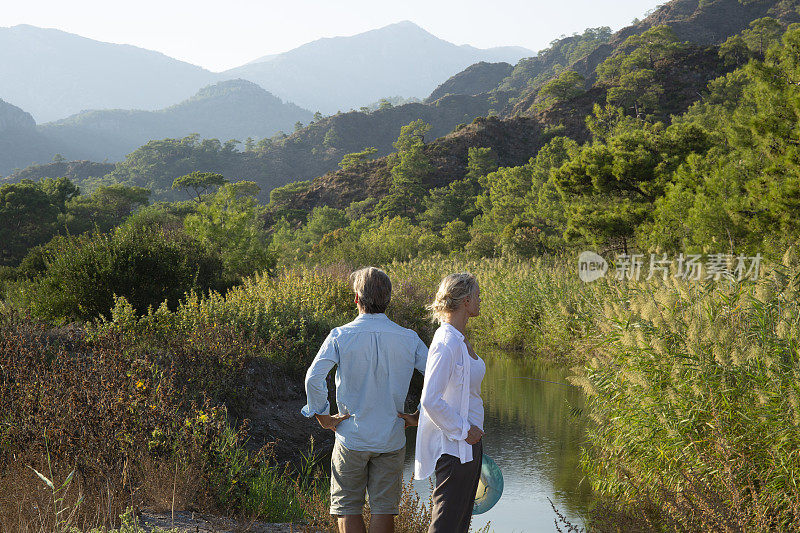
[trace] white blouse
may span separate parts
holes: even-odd
[[[450,323],[443,323],[436,331],[430,346],[426,366],[416,443],[414,479],[425,479],[434,472],[437,460],[444,452],[460,458],[462,464],[472,460],[472,446],[465,441],[471,424],[470,419],[471,377],[472,369],[476,368],[482,374],[486,372],[482,360],[472,362],[462,334]],[[481,401],[480,410],[480,424],[473,422],[477,427],[482,427],[483,406]],[[473,401],[474,415],[478,413],[477,405]]]
[[[481,386],[486,370],[485,362],[478,355],[477,359],[470,358],[470,363],[471,367],[470,374],[470,387],[469,410],[468,420],[470,424],[475,426],[483,431],[484,417],[484,408],[481,396]]]

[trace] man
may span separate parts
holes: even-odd
[[[331,514],[337,517],[339,530],[345,533],[362,533],[366,531],[362,516],[366,493],[369,498],[371,514],[370,533],[390,533],[394,531],[394,515],[398,514],[402,471],[405,454],[405,426],[416,425],[419,412],[407,415],[402,412],[414,368],[424,373],[428,349],[415,332],[397,325],[383,314],[391,298],[391,282],[385,271],[370,266],[351,274],[359,315],[354,321],[332,330],[325,340],[306,374],[307,403],[300,412],[307,417],[315,416],[321,426],[335,431],[335,443],[331,461]],[[335,377],[338,414],[330,416],[327,395],[326,377],[334,365],[338,365]]]

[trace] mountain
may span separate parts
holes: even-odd
[[[425,101],[432,102],[448,94],[460,94],[473,95],[487,92],[495,88],[507,77],[512,73],[514,67],[510,64],[504,62],[498,63],[478,62],[450,78],[436,88]]]
[[[16,168],[26,166],[35,161],[49,161],[59,148],[36,130],[35,122],[32,116],[18,107],[0,99],[0,176]]]
[[[47,29],[26,25],[0,28],[0,97],[28,111],[38,123],[56,120],[87,109],[110,109],[119,108],[152,110],[168,106],[191,96],[200,87],[217,80],[214,74],[200,67],[176,60],[160,53],[128,45],[104,43],[54,29]]]
[[[429,94],[446,78],[477,62],[514,62],[533,53],[529,50],[517,47],[503,47],[484,50],[468,46],[458,46],[438,38],[408,20],[353,36],[320,39],[281,54],[266,57],[222,73],[226,77],[243,78],[254,82],[280,97],[288,99],[303,107],[330,115],[340,110],[356,109],[386,96],[397,95],[422,98]]]
[[[115,169],[115,164],[111,163],[100,163],[83,160],[81,161],[62,161],[32,165],[16,171],[1,180],[0,183],[15,183],[25,179],[36,181],[47,178],[54,178],[65,177],[76,183],[89,179],[98,180]]]
[[[589,87],[596,79],[595,70],[599,64],[614,54],[628,37],[641,34],[651,28],[661,25],[668,25],[680,40],[686,41],[696,46],[718,46],[730,37],[748,28],[752,21],[765,17],[775,18],[785,26],[792,23],[800,22],[799,2],[795,0],[673,0],[659,6],[655,11],[642,20],[617,32],[605,42],[598,45],[592,51],[566,63],[568,69],[573,70],[585,77]],[[520,90],[503,114],[510,116],[529,113],[539,89],[547,79],[536,83],[527,83],[527,87]],[[523,64],[524,60],[515,67],[515,72]]]
[[[554,134],[545,131],[545,125],[533,118],[521,117],[506,120],[490,117],[479,119],[425,145],[424,150],[433,167],[423,184],[426,189],[445,186],[452,181],[463,178],[467,171],[467,158],[469,146],[491,147],[500,166],[515,166],[525,164]],[[285,198],[273,206],[278,212],[286,207],[309,211],[317,206],[325,205],[342,209],[348,207],[351,202],[364,200],[369,197],[380,198],[388,193],[392,183],[391,172],[392,163],[385,157],[352,168],[329,173],[307,182],[292,184]]]
[[[508,103],[502,108],[494,107],[500,116],[507,117],[536,114],[532,109],[540,88],[563,69],[576,71],[586,78],[586,88],[590,89],[595,80],[595,70],[599,64],[616,52],[628,37],[640,34],[656,26],[669,25],[680,40],[689,42],[698,47],[721,45],[725,40],[747,28],[752,21],[764,17],[773,17],[785,25],[800,21],[797,0],[673,0],[660,6],[644,19],[613,33],[606,27],[588,29],[583,33],[556,40],[550,47],[532,56],[521,59],[506,77],[489,87],[492,77],[488,72],[489,66],[473,65],[448,79],[427,98],[430,102],[445,93],[482,95],[489,100],[502,100]]]
[[[114,110],[87,111],[65,119],[39,126],[39,131],[54,143],[64,146],[62,153],[70,158],[102,160],[106,159],[119,160],[151,139],[175,138],[197,133],[202,137],[224,140],[269,137],[280,131],[292,131],[296,122],[308,123],[312,118],[312,113],[293,104],[283,102],[254,83],[239,79],[222,82],[205,87],[185,101],[158,111]]]
[[[229,178],[255,181],[261,188],[260,199],[268,202],[270,190],[298,180],[311,179],[337,168],[344,155],[361,151],[370,146],[377,148],[376,156],[386,155],[394,149],[392,145],[400,133],[401,127],[417,119],[421,119],[431,124],[430,138],[442,136],[488,112],[485,100],[463,95],[452,95],[441,99],[433,105],[413,103],[397,106],[386,106],[372,112],[348,112],[320,119],[287,136],[278,135],[261,140],[242,152],[227,149],[222,145],[192,137],[151,141],[126,156],[106,177],[108,182],[124,183],[148,188],[153,191],[152,200],[183,198],[183,193],[175,193],[170,188],[175,177],[197,170],[218,172]],[[20,171],[15,176],[25,175],[27,171]]]
[[[479,109],[482,101],[499,110],[499,117],[478,118],[474,122],[426,145],[425,151],[434,167],[423,183],[424,188],[438,187],[463,177],[467,169],[467,149],[471,146],[492,147],[501,166],[524,164],[551,135],[566,135],[581,143],[589,139],[584,118],[591,113],[594,103],[605,105],[608,87],[598,84],[594,70],[603,60],[619,52],[627,38],[663,24],[669,25],[680,39],[688,41],[684,49],[658,64],[653,79],[664,90],[658,97],[656,118],[669,122],[671,116],[682,113],[702,96],[709,82],[734,68],[720,58],[718,44],[749,27],[750,22],[768,16],[776,18],[783,26],[800,21],[799,0],[671,0],[642,21],[612,34],[608,28],[597,28],[558,41],[535,56],[520,60],[510,73],[492,88],[480,94],[473,94],[478,88],[490,85],[482,80],[494,68],[487,65],[474,65],[446,81],[425,102],[430,102],[443,93],[472,93],[470,105]],[[388,192],[391,182],[389,158],[382,158],[345,170],[335,170],[310,181],[294,184],[281,191],[278,210],[288,208],[309,210],[316,206],[327,205],[341,208],[370,196],[379,198]],[[578,95],[547,106],[536,106],[538,90],[562,70],[563,65],[586,76],[586,88]],[[450,94],[432,103],[438,104],[456,96]]]

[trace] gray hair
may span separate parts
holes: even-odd
[[[434,301],[426,306],[430,313],[431,319],[441,324],[448,314],[458,309],[464,300],[474,295],[478,288],[478,283],[476,277],[469,272],[451,274],[445,277],[440,284]]]
[[[367,313],[384,313],[390,302],[392,286],[391,281],[387,274],[381,269],[373,267],[366,267],[351,273],[350,278],[353,284],[353,290],[357,295],[360,303],[364,308]]]

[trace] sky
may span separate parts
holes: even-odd
[[[279,1],[237,0],[116,0],[31,0],[20,2],[2,0],[0,28],[22,24],[58,29],[100,41],[129,44],[161,52],[169,56],[204,67],[215,72],[238,66],[261,56],[283,52],[319,38],[352,35],[404,20],[410,20],[436,36],[458,45],[467,44],[481,48],[500,46],[521,46],[538,52],[559,36],[583,31],[587,27],[609,26],[614,30],[626,26],[635,18],[640,18],[665,0],[411,0],[283,0]]]

